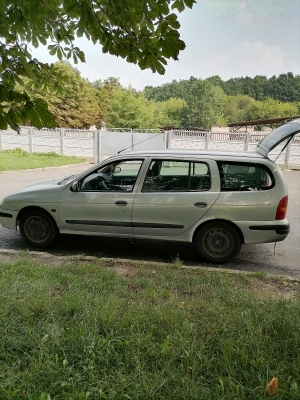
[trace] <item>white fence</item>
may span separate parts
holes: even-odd
[[[168,148],[179,149],[194,149],[205,150],[203,149],[226,151],[255,151],[256,144],[267,135],[261,132],[256,132],[251,134],[247,133],[225,133],[203,132],[179,131],[170,131],[168,141]],[[269,157],[287,168],[300,168],[300,134],[296,134],[283,151],[281,150],[285,147],[286,142],[282,143],[273,150],[269,155]]]
[[[53,152],[65,155],[73,155],[92,159],[96,161],[101,161],[123,150],[144,150],[169,148],[174,149],[209,149],[231,151],[254,151],[256,144],[266,135],[260,132],[250,133],[223,133],[188,131],[171,131],[120,129],[99,130],[45,129],[40,130],[30,127],[23,127],[19,135],[13,130],[0,131],[0,150],[19,148],[29,152]],[[298,133],[280,155],[285,142],[271,152],[270,157],[288,168],[300,168],[300,135]]]

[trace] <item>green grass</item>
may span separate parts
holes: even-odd
[[[19,170],[35,168],[41,168],[74,164],[83,162],[83,158],[73,157],[61,156],[53,152],[45,153],[33,153],[31,154],[19,148],[12,150],[8,150],[0,151],[0,172],[2,171]]]
[[[240,276],[217,272],[198,272],[169,267],[138,266],[135,275],[115,263],[82,264],[74,261],[60,267],[36,265],[29,260],[0,265],[0,400],[23,399],[45,400],[110,399],[163,399],[260,400],[269,398],[265,392],[266,384],[274,377],[278,377],[279,389],[273,399],[300,399],[300,305],[299,294],[293,299],[260,297],[250,289],[249,282],[263,279],[256,276],[244,279]],[[116,274],[117,267],[123,271],[123,275]]]

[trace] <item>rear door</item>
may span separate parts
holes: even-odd
[[[215,161],[210,160],[196,161],[198,160],[179,159],[157,158],[151,160],[141,188],[137,192],[134,202],[132,217],[133,231],[134,235],[157,236],[178,236],[190,228],[206,214],[218,198],[220,191],[220,184],[218,170]]]

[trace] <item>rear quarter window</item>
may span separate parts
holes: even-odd
[[[274,177],[270,170],[266,166],[261,164],[244,163],[228,162],[224,162],[220,161],[217,162],[220,176],[221,186],[221,191],[255,191],[268,190],[275,186],[275,182]]]

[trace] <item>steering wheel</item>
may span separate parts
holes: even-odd
[[[108,188],[106,182],[107,182],[106,178],[102,175],[96,175],[98,176],[91,177],[91,179],[85,183],[84,181],[81,190],[86,191],[99,191],[108,190]]]
[[[98,176],[96,180],[97,182],[97,190],[108,190],[107,183],[106,185],[107,181],[103,176]]]

